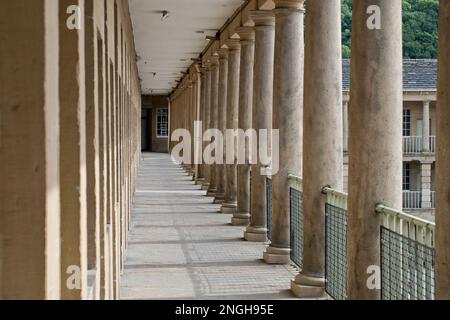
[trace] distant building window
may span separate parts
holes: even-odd
[[[403,190],[406,191],[410,191],[411,187],[411,177],[410,164],[408,163],[404,163],[403,166]]]
[[[411,136],[411,110],[409,109],[404,109],[403,112],[403,136],[406,137]]]
[[[168,138],[168,130],[169,120],[168,109],[157,109],[157,117],[156,121],[157,137],[160,138]]]

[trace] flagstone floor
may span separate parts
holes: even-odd
[[[261,258],[266,245],[242,241],[244,228],[231,226],[231,215],[219,213],[220,206],[213,203],[213,199],[207,196],[178,165],[172,162],[169,154],[143,154],[138,181],[136,197],[132,215],[132,224],[126,256],[125,269],[121,278],[120,299],[186,299],[223,300],[236,299],[240,300],[257,299],[291,299],[290,282],[295,276],[297,272],[293,266],[275,266],[265,264]]]

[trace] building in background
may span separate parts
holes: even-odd
[[[142,98],[142,110],[141,127],[142,151],[149,152],[168,153],[169,128],[169,101],[167,96],[156,96],[144,95]]]
[[[435,201],[435,184],[436,116],[437,61],[438,60],[404,60],[403,67],[403,152],[404,156],[403,171],[403,207],[405,211],[429,218],[434,217]],[[350,60],[344,60],[343,67],[344,102],[344,115],[348,115],[348,108],[350,81]],[[344,141],[344,178],[345,190],[347,190],[348,172],[348,143]],[[344,120],[344,140],[348,136],[348,122]]]

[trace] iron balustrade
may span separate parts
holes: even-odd
[[[422,136],[407,136],[403,137],[403,152],[407,154],[421,153],[423,150],[423,140]]]
[[[402,212],[382,205],[377,205],[376,212],[382,216],[381,239],[381,289],[382,299],[387,300],[433,300],[435,296],[435,223]]]
[[[290,174],[289,179],[290,205],[290,233],[291,255],[291,261],[297,266],[301,269],[303,266],[303,197],[303,182],[301,178]]]
[[[436,147],[436,136],[430,136],[430,142],[429,147],[430,145],[430,151],[431,153],[435,153]]]
[[[412,209],[421,209],[422,207],[422,192],[420,191],[403,191],[403,209],[411,210]]]
[[[323,193],[327,195],[326,208],[326,220],[325,267],[325,276],[326,282],[325,289],[329,296],[337,300],[345,300],[347,297],[347,217],[347,201],[348,195],[327,187],[323,189]]]
[[[269,241],[272,241],[272,178],[268,176],[267,175],[266,182],[266,200],[267,220],[267,236]]]
[[[423,141],[424,138],[421,136],[404,136],[403,139],[403,152],[406,154],[411,154],[420,153],[424,152]],[[429,139],[429,152],[431,153],[435,153],[436,147],[436,136],[430,136]]]
[[[431,191],[430,195],[431,199],[431,208],[434,209],[436,208],[436,193],[435,191]]]

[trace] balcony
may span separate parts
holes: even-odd
[[[421,136],[406,136],[404,137],[403,138],[403,152],[406,154],[415,154],[424,152],[423,143],[423,137]],[[434,136],[430,136],[429,141],[430,154],[431,153],[435,153],[436,137]]]
[[[428,207],[424,206],[423,199],[422,201],[423,197],[422,191],[403,191],[403,209],[406,210],[432,209],[435,209],[435,196],[436,192],[435,191],[431,191],[430,198],[430,200],[424,200],[426,201],[430,201],[431,203],[431,207]]]
[[[435,224],[431,222],[379,204],[374,210],[380,216],[381,222],[380,236],[381,268],[381,284],[382,300],[435,300],[435,251],[434,246]],[[332,298],[338,300],[347,300],[347,194],[338,191],[330,188],[324,188],[323,192],[326,199],[326,252],[325,256],[326,262],[326,292]],[[302,179],[291,175],[289,188],[291,200],[290,216],[291,226],[291,257],[292,263],[301,268],[303,260],[303,215],[302,211],[303,187]],[[421,192],[404,192],[404,203],[411,207],[420,207],[421,201]],[[270,200],[272,185],[267,183],[267,195]]]
[[[417,209],[421,209],[422,207],[422,192],[420,191],[403,191],[403,209],[408,210]]]

